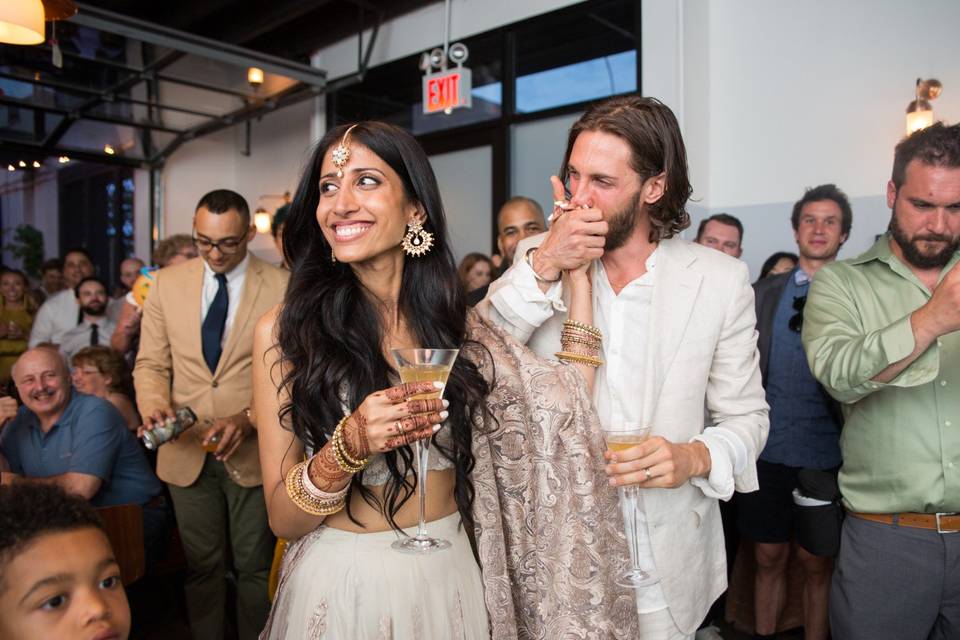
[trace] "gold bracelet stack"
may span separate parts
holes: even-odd
[[[571,320],[565,320],[561,335],[561,351],[556,353],[556,357],[562,361],[583,364],[596,368],[603,364],[603,360],[598,357],[602,347],[602,332],[595,327]]]
[[[349,484],[337,493],[326,493],[315,487],[309,478],[308,471],[309,459],[294,466],[287,474],[285,485],[288,497],[301,510],[309,514],[317,516],[328,516],[343,509]]]
[[[347,451],[344,445],[342,431],[344,426],[349,419],[349,416],[345,416],[337,425],[332,436],[331,440],[334,456],[339,467],[345,472],[350,474],[354,474],[364,470],[369,463],[370,457],[359,460],[354,459]]]

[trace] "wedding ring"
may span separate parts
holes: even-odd
[[[399,420],[395,422],[397,429],[399,435],[404,436],[405,436],[405,431],[401,421]]]
[[[553,203],[554,207],[563,208],[561,209],[565,208],[570,205],[567,201],[563,200],[555,200]]]
[[[650,481],[652,477],[652,475],[649,468],[645,468],[647,469],[644,469],[645,477],[645,481]]]

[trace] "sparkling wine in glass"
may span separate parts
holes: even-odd
[[[436,381],[445,385],[458,353],[459,349],[414,349],[393,349],[392,353],[402,382]],[[435,552],[450,547],[450,542],[443,539],[428,537],[425,524],[425,504],[426,482],[428,470],[429,448],[432,437],[414,442],[415,456],[417,463],[417,483],[419,507],[418,531],[415,536],[398,540],[391,547],[401,552],[418,554]],[[443,389],[418,395],[411,397],[427,399],[443,397]]]
[[[659,582],[659,578],[650,570],[640,567],[638,531],[645,523],[645,517],[640,489],[636,484],[619,487],[619,501],[625,527],[625,531],[630,555],[630,565],[618,574],[615,582],[621,586],[635,589],[645,587]],[[650,434],[651,428],[629,423],[624,423],[604,427],[608,449],[614,452],[622,451],[642,443]]]

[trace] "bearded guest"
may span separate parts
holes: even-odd
[[[81,313],[80,323],[63,334],[60,347],[68,360],[77,352],[84,347],[110,344],[110,339],[116,326],[107,316],[108,297],[105,283],[97,277],[86,277],[75,288],[75,294]]]
[[[622,96],[593,105],[571,128],[560,178],[554,178],[555,207],[549,232],[518,243],[513,267],[493,284],[477,309],[540,355],[551,356],[560,348],[570,292],[564,271],[589,266],[595,323],[603,338],[603,365],[597,371],[592,400],[602,425],[638,424],[652,427],[651,436],[639,445],[606,454],[611,485],[639,487],[647,518],[637,530],[636,556],[658,574],[659,582],[636,590],[641,637],[652,640],[688,640],[726,586],[725,552],[718,500],[729,500],[734,491],[757,490],[756,460],[765,443],[769,422],[757,358],[754,301],[746,265],[738,259],[677,237],[691,223],[685,207],[691,192],[684,145],[678,122],[670,109],[652,97]],[[704,405],[714,426],[704,429]]]
[[[840,492],[847,511],[830,592],[829,615],[832,637],[853,640],[880,638],[917,639],[958,637],[960,633],[960,574],[957,570],[960,553],[960,429],[960,395],[953,387],[960,379],[960,176],[960,125],[935,124],[910,135],[897,145],[886,200],[892,211],[889,231],[861,256],[825,266],[813,281],[803,313],[802,338],[811,372],[841,404],[845,419],[840,445],[843,461],[839,474]]]

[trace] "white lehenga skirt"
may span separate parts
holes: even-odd
[[[279,586],[267,626],[260,640],[483,640],[490,638],[480,571],[472,554],[468,538],[460,524],[460,515],[456,513],[428,524],[429,535],[449,539],[453,545],[447,550],[424,555],[410,555],[397,552],[389,546],[399,537],[394,531],[359,534],[323,527],[290,544],[283,561]],[[405,531],[412,536],[417,531],[414,527]]]

